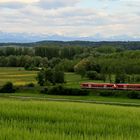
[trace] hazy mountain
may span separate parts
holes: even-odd
[[[10,33],[0,32],[0,41],[1,43],[5,42],[3,43],[13,42],[22,43],[35,42],[45,40],[49,40],[66,41],[72,41],[76,40],[87,41],[140,41],[140,37],[136,37],[136,38],[125,35],[118,36],[106,37],[101,36],[100,34],[96,34],[95,36],[83,37],[66,36],[55,35],[51,35],[35,34],[19,33]]]

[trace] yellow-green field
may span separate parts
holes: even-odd
[[[0,139],[3,140],[21,140],[19,139],[26,140],[66,140],[140,140],[140,109],[135,107],[126,107],[105,105],[101,105],[80,103],[67,103],[39,101],[25,101],[8,99],[0,98]]]
[[[7,82],[11,82],[15,85],[24,85],[30,83],[36,83],[36,78],[35,80],[36,74],[38,72],[34,71],[25,71],[24,68],[5,68],[7,67],[3,68],[1,66],[0,71],[0,86],[6,83]]]
[[[15,85],[25,85],[29,83],[33,83],[35,84],[37,83],[36,78],[37,71],[27,71],[23,69],[25,68],[19,68],[3,67],[5,68],[1,67],[0,68],[0,86],[1,86],[7,82],[11,82]],[[80,88],[80,83],[89,81],[92,81],[86,78],[81,78],[81,76],[73,73],[65,73],[65,79],[66,83],[65,86],[73,88]],[[98,82],[102,82],[100,81],[95,81]]]

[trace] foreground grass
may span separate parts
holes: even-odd
[[[53,140],[91,140],[95,139],[102,140],[136,140],[140,139],[140,109],[133,107],[121,107],[105,105],[86,104],[76,103],[62,103],[56,102],[34,101],[25,101],[6,99],[0,99],[0,139],[4,139],[9,140],[13,139],[16,140],[22,139],[23,140],[28,140],[30,139],[37,140],[41,139],[44,140],[48,139]]]
[[[41,94],[37,91],[35,92],[31,92],[27,91],[27,92],[18,93],[8,94],[0,94],[0,97],[4,97],[6,98],[11,97],[11,96],[16,98],[17,97],[30,97],[34,99],[40,99],[38,100],[42,99],[44,100],[46,99],[47,101],[47,98],[58,99],[64,99],[77,100],[92,101],[110,102],[114,102],[115,104],[115,102],[122,103],[126,103],[130,104],[128,103],[139,104],[140,106],[140,100],[138,99],[120,98],[122,97],[105,97],[93,95],[85,96],[68,96],[53,95]]]
[[[38,101],[24,101],[16,100],[0,99],[0,130],[1,136],[0,134],[0,139],[13,140],[11,139],[17,140],[21,139],[23,140],[27,140],[31,139],[36,140],[40,140],[40,139],[44,140],[48,139],[49,140],[55,139],[60,140],[83,140],[81,139],[89,140],[93,139],[106,140],[136,140],[140,139],[140,109],[133,107],[121,107],[105,105],[86,104],[74,103],[65,103]]]

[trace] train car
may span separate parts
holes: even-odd
[[[140,90],[140,84],[120,84],[106,83],[82,83],[81,86],[81,88],[88,89],[109,89],[116,90],[114,89],[119,90]]]
[[[117,88],[117,89],[128,90],[140,90],[140,84],[116,84]]]
[[[105,83],[82,83],[81,86],[81,88],[88,89],[113,89],[117,86],[115,84]]]

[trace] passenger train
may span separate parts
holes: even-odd
[[[120,84],[106,83],[82,83],[81,86],[81,88],[86,89],[109,89],[116,90],[114,89],[119,90],[136,90],[140,91],[140,84]]]

